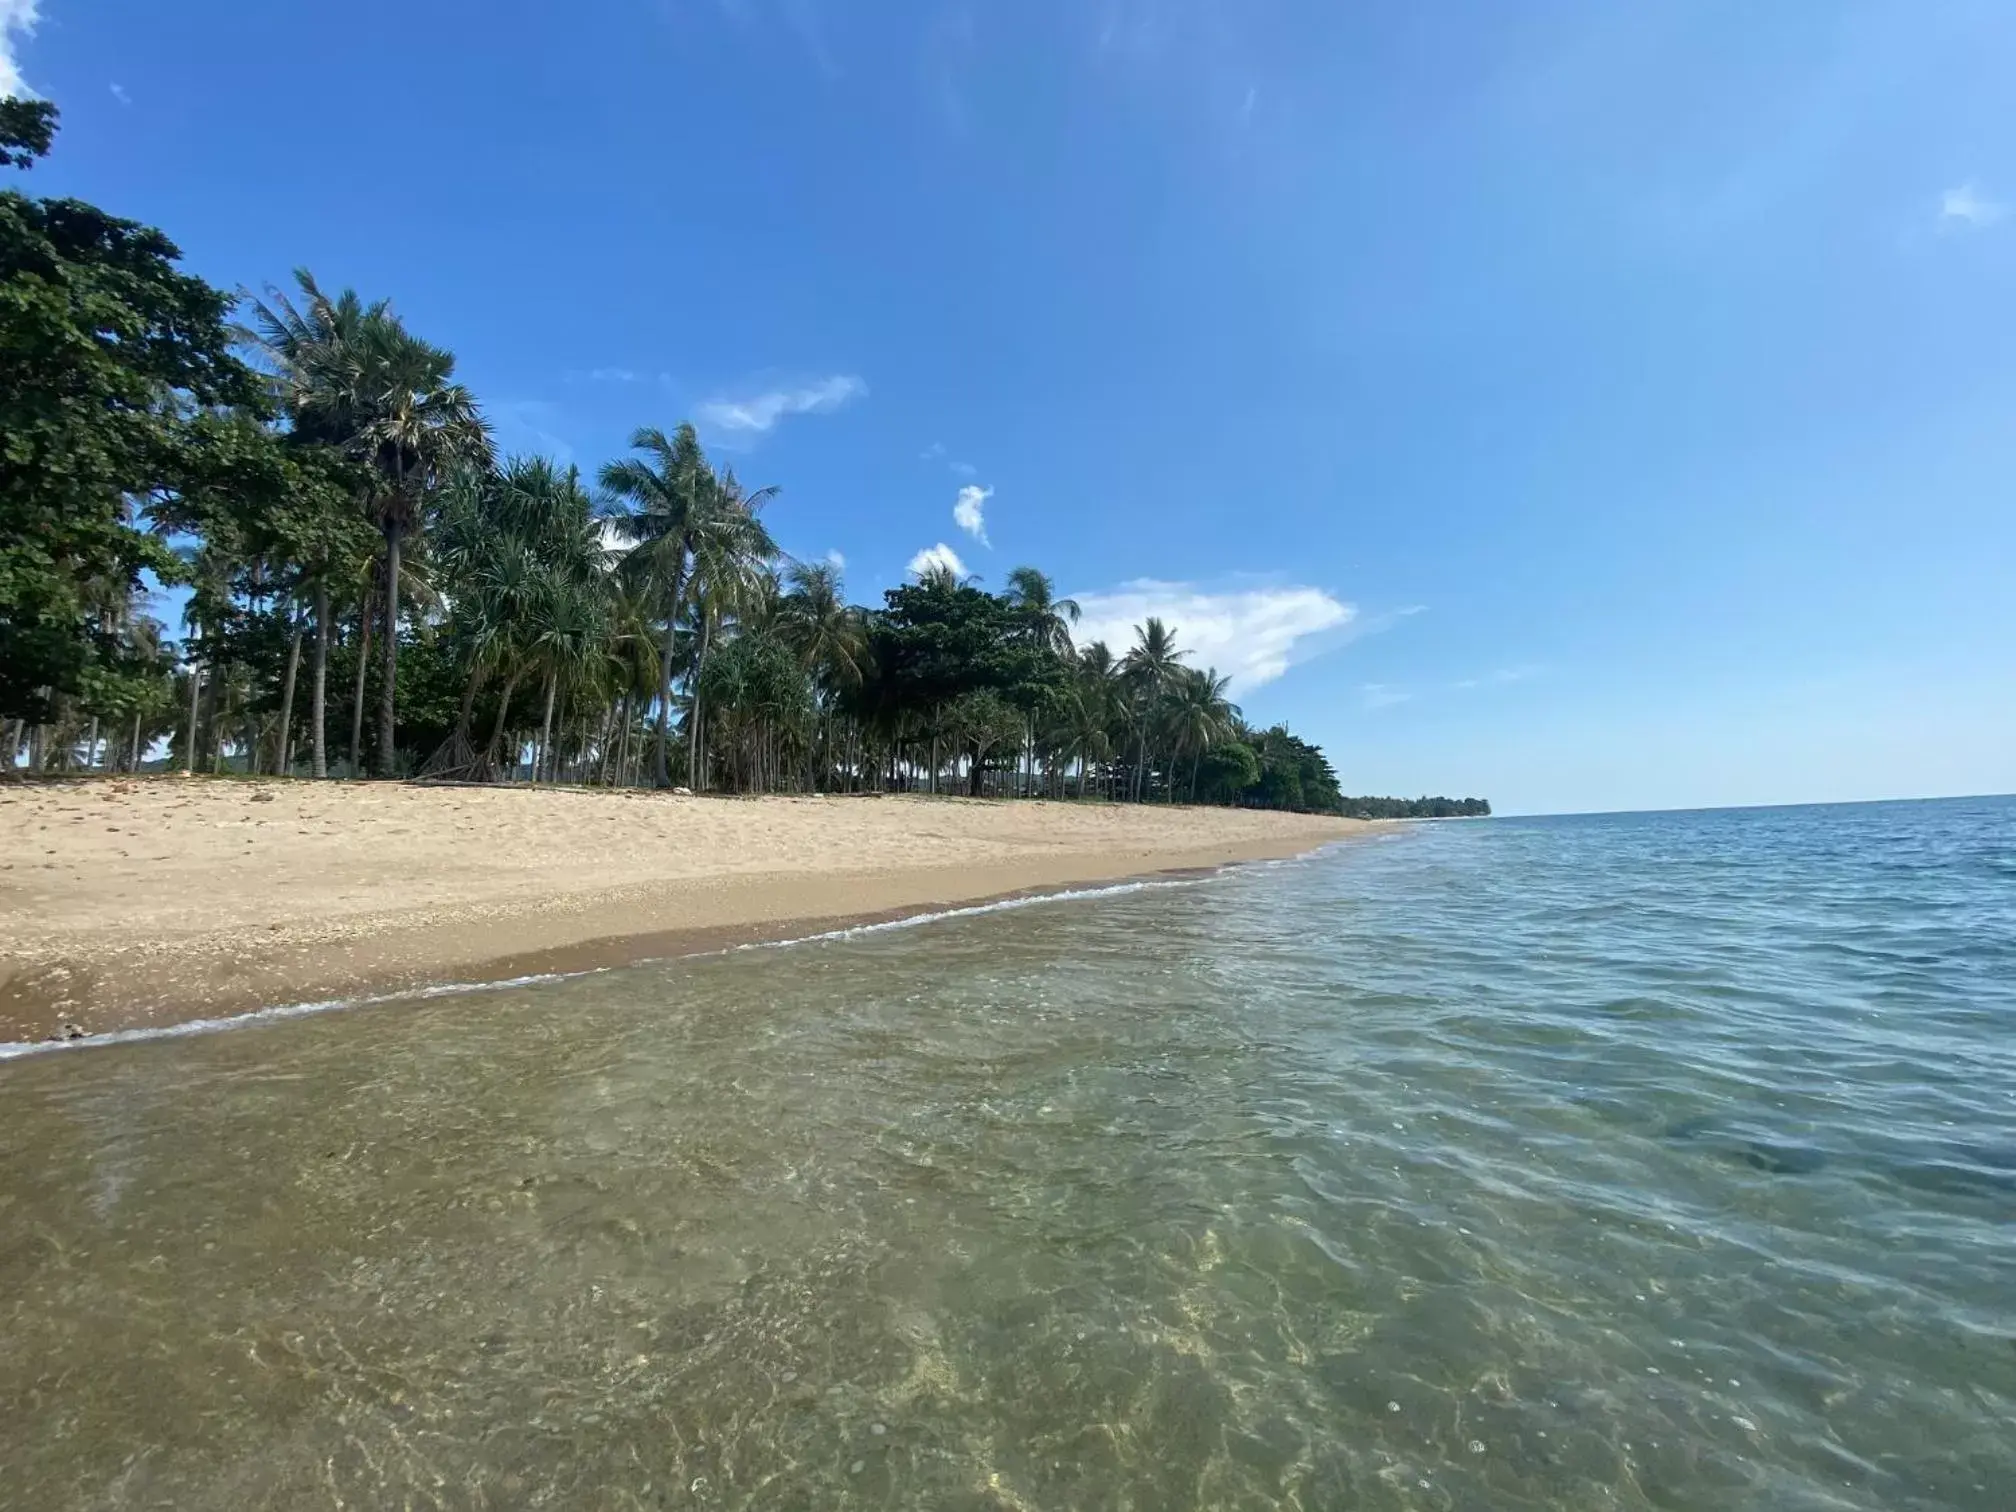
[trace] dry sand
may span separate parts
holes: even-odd
[[[0,1042],[48,1038],[72,1024],[92,1033],[442,981],[494,980],[788,935],[815,926],[1153,873],[1295,854],[1370,829],[1358,821],[1232,810],[895,797],[727,799],[626,792],[151,778],[0,787]]]

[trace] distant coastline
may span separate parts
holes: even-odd
[[[1008,803],[925,797],[696,798],[640,792],[164,778],[0,787],[0,852],[7,856],[0,926],[0,1043],[164,1026],[292,1003],[595,967],[735,945],[1013,896],[1298,854],[1380,828],[1354,819],[1264,811],[1138,804]]]

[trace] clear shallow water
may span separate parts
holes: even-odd
[[[575,1507],[2007,1509],[2016,1483],[2016,800],[1447,825],[1213,881],[191,1038],[33,1057],[0,1069],[0,1502],[25,1507]]]

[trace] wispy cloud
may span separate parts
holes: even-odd
[[[963,136],[971,129],[971,116],[966,94],[967,77],[972,68],[977,48],[975,17],[972,6],[963,0],[942,7],[925,31],[919,52],[919,70],[924,91],[933,99],[948,129]]]
[[[774,0],[773,4],[763,5],[750,0],[717,0],[719,10],[732,22],[746,26],[754,24],[761,13],[775,11],[786,23],[822,75],[831,80],[841,76],[842,69],[825,42],[818,14],[819,8],[812,0]]]
[[[992,547],[986,532],[984,513],[986,503],[993,495],[993,489],[974,485],[968,485],[959,489],[953,509],[953,518],[958,527],[984,546]]]
[[[827,414],[868,393],[866,383],[855,375],[834,375],[800,387],[773,389],[742,398],[719,397],[702,402],[697,411],[702,422],[714,428],[739,433],[767,433],[783,418],[795,414]]]
[[[1263,686],[1320,649],[1320,638],[1350,626],[1358,611],[1320,588],[1305,586],[1277,586],[1214,592],[1189,583],[1140,580],[1106,591],[1073,594],[1083,613],[1073,636],[1082,644],[1102,639],[1118,656],[1133,644],[1136,628],[1152,615],[1172,627],[1192,666],[1215,667],[1230,678],[1235,695]]]
[[[0,0],[0,98],[27,96],[32,94],[20,70],[15,50],[18,40],[24,40],[34,33],[39,17],[38,0]]]
[[[1363,707],[1368,710],[1384,708],[1411,701],[1414,695],[1408,690],[1384,683],[1364,683],[1360,689]]]
[[[1461,679],[1451,685],[1457,690],[1472,690],[1484,687],[1505,685],[1524,681],[1539,675],[1546,669],[1536,664],[1518,664],[1497,669],[1483,676]]]
[[[648,381],[649,375],[621,367],[599,367],[586,370],[567,370],[563,376],[567,383],[617,383],[624,384]]]
[[[949,568],[957,577],[964,579],[968,574],[964,563],[951,547],[941,542],[916,553],[907,564],[906,571],[913,576],[921,576],[928,571],[938,568]]]
[[[977,476],[978,470],[972,463],[958,460],[948,460],[949,456],[948,450],[942,442],[934,442],[919,453],[919,461],[930,462],[944,461],[949,471],[958,476],[970,479]]]
[[[564,466],[574,461],[575,450],[558,432],[557,427],[563,423],[560,408],[547,400],[515,399],[489,403],[486,408],[502,453],[509,455],[539,454],[548,456]]]
[[[846,557],[838,548],[827,550],[823,560],[836,571],[844,571],[846,564]]]
[[[1972,181],[1946,190],[1941,196],[1938,223],[1942,230],[1984,228],[2002,220],[2008,215],[2008,206],[1986,196]]]
[[[130,107],[132,103],[131,97],[127,90],[120,84],[113,81],[109,86],[109,90],[112,95],[122,106]]]

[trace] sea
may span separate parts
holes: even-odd
[[[569,978],[258,1020],[240,1028],[31,1055],[0,1064],[0,1504],[26,1508],[325,1508],[1552,1509],[1825,1512],[2016,1508],[2016,798],[1416,824],[1308,857]]]

